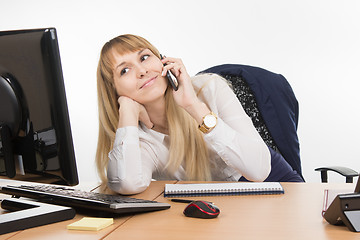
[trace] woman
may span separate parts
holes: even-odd
[[[169,179],[188,180],[219,180],[238,181],[241,177],[251,181],[264,181],[269,175],[271,168],[271,153],[253,126],[228,84],[218,75],[205,74],[190,78],[181,59],[166,57],[161,60],[158,50],[145,39],[134,35],[121,35],[106,43],[101,52],[97,74],[99,113],[100,122],[97,155],[97,167],[101,178],[113,191],[123,194],[134,194],[146,190],[152,179],[163,180]],[[179,83],[179,89],[174,91],[165,76],[170,69]]]

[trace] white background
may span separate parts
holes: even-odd
[[[92,181],[98,179],[95,167],[95,154],[97,141],[98,125],[96,82],[96,69],[100,49],[106,41],[118,35],[128,33],[140,35],[148,39],[165,55],[182,58],[191,75],[214,65],[226,63],[237,63],[258,66],[284,75],[291,84],[300,104],[300,115],[298,132],[301,145],[302,166],[305,179],[309,182],[320,182],[320,174],[313,169],[325,165],[341,165],[360,170],[359,89],[360,23],[360,0],[301,0],[297,1],[281,0],[222,1],[206,0],[179,1],[163,0],[124,1],[120,0],[83,1],[71,0],[54,1],[44,0],[0,0],[0,30],[52,27],[57,29],[68,103],[80,181]],[[330,181],[345,181],[334,174],[330,174]]]

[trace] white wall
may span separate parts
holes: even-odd
[[[228,63],[238,63],[258,66],[284,75],[291,84],[300,103],[300,119],[298,132],[300,136],[302,164],[305,178],[309,182],[320,182],[319,173],[314,172],[314,168],[325,165],[344,165],[360,170],[359,96],[360,16],[360,2],[356,0],[337,1],[325,0],[304,0],[298,1],[278,0],[226,1],[202,0],[162,1],[156,0],[130,1],[114,0],[110,1],[70,0],[57,1],[39,0],[0,0],[0,30],[48,27],[57,28],[71,122],[78,167],[81,181],[97,179],[94,161],[98,130],[96,84],[96,68],[100,49],[107,40],[120,34],[131,33],[140,35],[148,39],[165,55],[182,58],[190,74],[195,74],[199,71],[217,64]],[[335,175],[331,179],[335,181],[344,181]]]

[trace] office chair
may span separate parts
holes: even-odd
[[[282,76],[261,68],[251,66],[236,64],[225,64],[212,67],[200,72],[201,73],[215,73],[225,78],[232,84],[233,90],[241,103],[245,111],[252,120],[255,127],[267,145],[275,151],[280,153],[294,170],[302,177],[299,147],[299,143],[297,134],[298,116],[298,102],[290,85],[286,79]]]
[[[261,68],[251,66],[236,64],[224,64],[209,68],[198,73],[216,73],[228,80],[232,84],[233,90],[241,103],[245,111],[252,120],[255,127],[267,145],[275,151],[280,152],[290,166],[302,176],[299,148],[299,143],[297,134],[298,116],[299,109],[297,100],[291,87],[288,82],[282,75],[271,72]],[[332,167],[323,167],[314,169],[321,172],[321,181],[324,183],[328,181],[327,171],[333,171],[346,177],[346,183],[352,183],[354,177],[359,176],[359,173],[350,168],[338,166]]]

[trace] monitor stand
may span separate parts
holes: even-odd
[[[9,126],[5,124],[0,124],[0,142],[2,147],[3,157],[6,175],[7,177],[12,178],[16,175],[15,165],[14,161],[13,148],[11,141],[11,130]]]
[[[53,223],[68,220],[74,218],[76,213],[73,208],[56,205],[15,198],[2,199],[1,206],[3,209],[13,211],[13,212],[6,213],[0,214],[0,234],[3,234],[26,229],[34,227]]]

